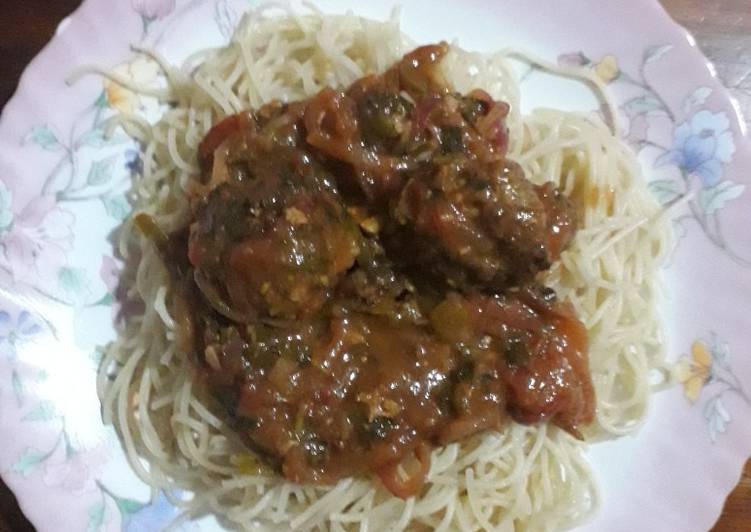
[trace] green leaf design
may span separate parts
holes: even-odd
[[[114,298],[111,293],[106,293],[102,298],[91,305],[92,306],[112,306],[114,302]]]
[[[24,139],[24,142],[31,142],[47,150],[54,150],[61,147],[60,143],[55,133],[47,126],[35,126],[31,130]]]
[[[697,108],[703,105],[712,92],[711,88],[703,86],[696,88],[693,92],[686,97],[683,103],[683,112],[687,115],[691,113],[693,109]]]
[[[90,354],[90,358],[98,368],[102,360],[104,354],[101,348],[97,348]]]
[[[646,49],[644,55],[644,63],[646,64],[654,62],[658,60],[669,51],[673,48],[673,44],[667,44],[661,45],[652,46]]]
[[[101,529],[104,522],[105,510],[105,505],[102,500],[91,507],[88,512],[89,520],[87,528],[87,532],[97,532]]]
[[[80,452],[80,451],[73,446],[70,439],[68,432],[63,429],[62,434],[61,433],[65,446],[66,460],[71,458]]]
[[[57,415],[54,403],[48,400],[41,402],[22,418],[22,421],[47,421],[55,418]]]
[[[11,192],[4,183],[0,182],[0,231],[8,228],[12,224],[14,215],[12,209],[12,205],[13,201]]]
[[[94,104],[95,107],[99,109],[103,109],[107,107],[108,106],[108,102],[107,98],[106,91],[102,90]]]
[[[657,110],[663,109],[662,103],[654,95],[647,95],[636,97],[626,102],[623,106],[624,111],[630,116],[636,116]]]
[[[672,180],[666,179],[664,180],[659,180],[651,181],[648,185],[648,187],[659,203],[666,204],[671,202],[681,196],[681,192],[679,188],[678,183]]]
[[[121,514],[123,518],[125,518],[137,512],[143,508],[146,504],[130,499],[119,497],[113,495],[113,499],[114,499]]]
[[[698,196],[698,203],[702,210],[707,214],[712,214],[724,207],[727,202],[740,196],[745,191],[745,185],[736,183],[729,180],[725,180],[712,187],[700,190]]]
[[[83,134],[79,140],[79,142],[87,146],[97,148],[101,148],[107,144],[107,140],[104,135],[104,131],[98,128],[97,129],[93,129]]]
[[[64,267],[59,270],[58,279],[59,286],[62,292],[71,300],[79,300],[84,292],[88,290],[88,281],[85,269],[79,268]]]
[[[711,334],[710,350],[713,361],[720,363],[720,367],[728,367],[727,364],[724,364],[728,358],[730,351],[728,343],[719,341],[716,333]]]
[[[87,178],[87,184],[91,186],[96,186],[104,184],[110,181],[112,177],[113,169],[116,156],[111,156],[98,161],[94,161],[91,166]]]
[[[124,194],[117,194],[115,195],[107,196],[102,199],[107,214],[118,221],[123,221],[129,214],[131,210],[131,207]]]
[[[24,395],[24,387],[19,375],[15,369],[12,374],[12,385],[15,397],[18,405],[21,406],[23,405]]]
[[[13,465],[11,469],[12,471],[20,474],[26,479],[36,468],[39,464],[47,458],[48,454],[40,451],[34,448],[28,447]]]

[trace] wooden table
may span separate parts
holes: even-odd
[[[719,76],[735,95],[751,128],[751,7],[748,0],[662,0],[663,4],[675,19],[693,33],[704,52],[715,63]],[[58,22],[78,6],[80,0],[32,0],[18,1],[8,0],[0,10],[0,109],[14,91],[18,79],[23,69],[44,44],[49,41]],[[739,485],[729,497],[722,515],[713,532],[745,532],[751,529],[751,461],[749,461]],[[0,531],[26,532],[33,529],[17,507],[14,497],[0,480]]]

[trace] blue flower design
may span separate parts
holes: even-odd
[[[164,530],[178,515],[179,509],[172,504],[161,490],[158,495],[151,503],[141,506],[137,509],[131,512],[123,511],[122,504],[120,509],[123,514],[122,528],[122,532],[151,532],[157,530]]]
[[[21,311],[14,321],[8,311],[0,310],[0,343],[7,341],[13,347],[20,340],[28,339],[37,334],[42,330],[41,326],[37,323],[28,311]]]
[[[137,176],[142,175],[143,169],[143,163],[140,154],[137,150],[129,149],[126,150],[124,155],[125,161],[125,167],[132,176]]]
[[[695,114],[688,120],[680,124],[675,128],[672,148],[655,161],[658,166],[666,164],[675,164],[687,174],[697,176],[704,187],[712,187],[721,181],[723,173],[723,165],[730,161],[735,150],[735,146],[732,133],[729,129],[729,120],[725,112],[713,113],[705,109]]]

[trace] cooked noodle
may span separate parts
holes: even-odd
[[[128,287],[127,299],[144,303],[141,313],[130,314],[120,328],[118,339],[107,347],[98,382],[105,421],[116,426],[135,472],[154,489],[189,491],[193,497],[173,501],[185,508],[184,519],[215,512],[228,526],[340,530],[437,529],[551,530],[572,527],[588,517],[599,504],[596,484],[584,456],[586,445],[552,425],[525,426],[511,422],[501,433],[489,433],[435,450],[423,495],[406,500],[395,498],[370,478],[345,479],[332,487],[295,485],[265,469],[212,411],[212,403],[193,383],[190,357],[176,351],[168,274],[154,246],[128,222],[123,225],[118,249],[127,263],[122,284]],[[447,78],[460,93],[478,87],[511,104],[509,158],[520,162],[530,180],[540,183],[553,180],[581,209],[585,220],[573,243],[544,280],[564,299],[570,300],[589,332],[591,371],[597,394],[597,419],[587,434],[588,439],[618,436],[634,431],[645,417],[650,394],[650,372],[663,366],[661,329],[656,310],[656,273],[670,235],[660,209],[648,193],[634,154],[599,120],[588,115],[543,109],[521,117],[519,88],[505,53],[486,56],[453,48],[443,65]],[[343,87],[367,73],[383,71],[411,47],[395,19],[380,23],[353,16],[280,14],[257,10],[245,15],[229,47],[193,55],[182,69],[174,69],[149,52],[164,71],[162,86],[140,87],[119,78],[113,80],[136,91],[173,103],[153,126],[137,115],[121,115],[112,119],[111,128],[119,127],[142,143],[143,173],[132,186],[136,212],[147,212],[167,233],[182,228],[189,218],[186,188],[198,172],[195,154],[201,138],[218,118],[277,99],[289,101],[305,98],[328,86]]]

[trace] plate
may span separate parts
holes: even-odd
[[[130,44],[154,48],[174,63],[201,47],[225,43],[243,11],[255,3],[247,0],[87,0],[60,28],[52,41],[27,69],[0,123],[0,474],[16,494],[23,511],[39,530],[160,530],[174,519],[178,512],[162,494],[152,499],[126,463],[115,433],[101,424],[95,382],[99,345],[113,338],[113,292],[118,273],[110,239],[112,230],[127,216],[130,207],[123,193],[139,163],[133,143],[123,136],[105,137],[101,126],[105,116],[140,105],[138,97],[93,75],[68,83],[81,66],[95,64],[147,82],[157,74],[147,62],[135,60]],[[653,192],[662,204],[684,199],[672,216],[677,241],[663,269],[666,347],[675,365],[676,386],[654,396],[648,421],[636,435],[592,446],[589,455],[603,492],[603,508],[583,530],[707,530],[715,521],[751,450],[751,337],[747,314],[751,299],[751,233],[747,228],[750,205],[751,146],[730,98],[689,36],[654,1],[610,2],[592,0],[418,1],[405,2],[401,16],[404,30],[418,42],[456,39],[464,48],[490,51],[509,46],[524,49],[556,63],[584,65],[609,86],[621,111],[622,135],[636,150]],[[521,85],[525,108],[544,105],[574,110],[591,110],[597,102],[575,87],[530,70]],[[359,15],[387,18],[392,2],[319,1],[314,2],[327,13],[355,9]],[[217,529],[216,520],[208,518],[183,524],[183,529]]]

